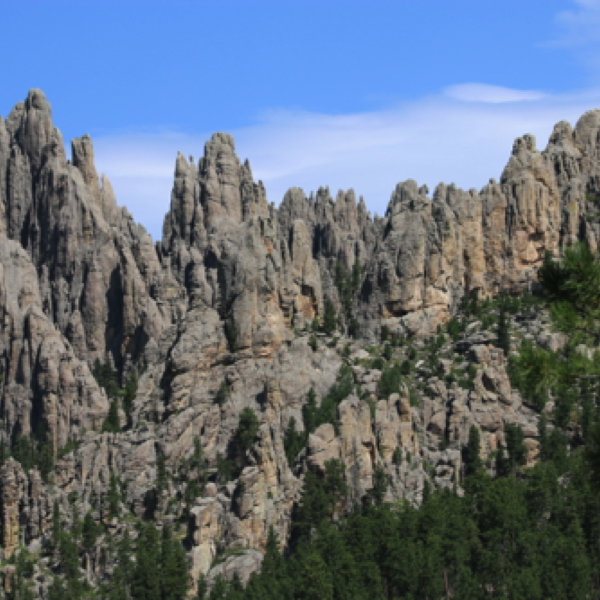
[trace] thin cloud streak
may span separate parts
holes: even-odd
[[[543,92],[532,90],[520,90],[493,85],[473,83],[449,86],[444,91],[445,95],[455,99],[470,102],[476,102],[499,103],[523,101],[530,101],[542,99],[545,95]]]
[[[249,157],[255,178],[265,182],[268,199],[278,205],[289,187],[302,187],[307,194],[327,184],[333,196],[340,189],[354,188],[357,194],[362,195],[371,211],[383,214],[395,185],[400,181],[411,178],[428,185],[431,190],[441,181],[452,182],[464,188],[481,188],[491,178],[498,178],[508,159],[515,137],[528,133],[536,135],[539,147],[544,148],[555,123],[564,119],[574,123],[586,111],[600,105],[600,90],[588,89],[566,95],[541,95],[538,99],[528,98],[532,91],[509,90],[511,100],[475,100],[467,94],[461,99],[446,92],[385,110],[349,115],[328,115],[297,111],[276,110],[262,113],[254,125],[230,132],[235,136],[237,153],[241,160]],[[161,131],[155,134],[103,136],[95,140],[98,169],[107,174],[115,189],[119,203],[126,206],[146,227],[156,240],[160,237],[164,215],[169,207],[176,151],[199,158],[211,133],[189,135]],[[506,88],[476,84],[481,89],[493,88],[507,95]]]
[[[597,47],[600,42],[600,0],[572,0],[578,8],[560,12],[556,15],[556,20],[560,33],[544,45],[565,48]]]

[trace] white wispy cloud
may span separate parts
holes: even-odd
[[[574,7],[568,10],[559,12],[556,17],[556,21],[558,26],[556,34],[547,44],[553,46],[560,47],[583,48],[589,49],[592,47],[600,45],[600,0],[573,0]]]
[[[255,178],[265,183],[269,200],[278,204],[289,187],[302,187],[306,194],[328,184],[333,195],[340,189],[354,188],[357,194],[363,195],[369,209],[382,215],[397,182],[412,178],[433,188],[441,181],[467,188],[481,188],[491,177],[498,178],[509,156],[514,138],[527,133],[537,135],[539,147],[544,147],[555,123],[564,119],[574,123],[585,111],[600,106],[600,90],[590,89],[563,95],[557,95],[478,84],[455,85],[435,95],[384,110],[346,115],[333,115],[281,110],[264,112],[253,125],[232,132],[240,159],[250,158]],[[112,180],[120,204],[125,204],[157,239],[160,235],[163,217],[169,206],[176,151],[199,158],[211,132],[194,135],[161,131],[153,134],[128,134],[100,137],[94,141],[98,167]]]
[[[530,101],[542,99],[545,95],[543,92],[532,90],[520,90],[493,85],[474,83],[463,84],[447,87],[444,91],[446,96],[460,100],[470,102],[500,103],[526,101]]]

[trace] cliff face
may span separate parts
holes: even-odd
[[[298,187],[288,190],[279,208],[268,204],[263,183],[254,181],[249,163],[239,161],[230,135],[214,134],[198,163],[178,155],[170,210],[165,218],[162,240],[156,244],[117,202],[107,177],[96,174],[90,137],[74,139],[68,162],[46,98],[35,89],[0,124],[0,341],[2,443],[12,448],[21,436],[48,440],[56,461],[49,485],[11,458],[0,470],[0,508],[3,514],[2,545],[7,556],[19,543],[39,545],[48,533],[53,501],[69,516],[74,500],[80,516],[92,509],[98,521],[107,519],[97,500],[107,496],[112,474],[118,473],[124,486],[121,516],[162,519],[189,513],[190,559],[194,576],[208,572],[220,546],[247,550],[212,570],[246,575],[259,565],[270,525],[285,544],[306,469],[322,472],[328,459],[342,459],[350,487],[348,503],[360,502],[373,484],[374,469],[381,464],[390,478],[389,500],[404,497],[418,503],[426,478],[438,485],[451,485],[461,477],[461,450],[472,424],[481,430],[485,453],[502,444],[505,423],[521,424],[534,457],[537,416],[509,386],[503,353],[488,347],[491,338],[474,334],[459,348],[461,361],[475,366],[471,390],[443,382],[444,361],[419,377],[424,389],[413,399],[407,386],[384,398],[377,394],[381,371],[367,365],[364,343],[379,340],[384,326],[393,337],[421,339],[449,320],[465,294],[477,289],[481,298],[530,288],[544,256],[583,238],[596,249],[600,234],[594,198],[600,195],[600,111],[587,112],[573,129],[565,121],[557,125],[544,152],[537,151],[532,135],[518,138],[499,182],[493,180],[479,192],[441,183],[433,193],[409,180],[395,187],[385,217],[374,220],[352,190],[332,198],[327,187],[307,198]],[[343,363],[352,363],[352,388],[337,408],[337,423],[318,426],[291,465],[286,459],[284,441],[291,417],[302,431],[303,411],[311,387],[319,400],[326,395]],[[122,432],[100,432],[111,402],[90,372],[95,361],[109,361],[123,383],[135,371],[140,381],[127,418],[121,410]],[[336,307],[342,332],[357,320],[345,357],[321,339],[313,350],[303,329],[323,319],[328,300]],[[209,481],[195,498],[185,494],[191,477],[174,477],[193,454],[196,440],[201,444]],[[253,444],[243,452],[235,439],[241,412],[250,407],[259,418]],[[93,582],[109,576],[113,563],[97,553],[87,574]],[[214,474],[217,463],[225,456],[236,466],[230,478]],[[340,284],[340,273],[355,273],[352,292]],[[74,451],[58,453],[69,442],[78,443]],[[120,520],[112,525],[120,533],[128,526]]]

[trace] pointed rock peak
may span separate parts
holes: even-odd
[[[516,139],[513,145],[512,154],[517,155],[524,151],[531,152],[537,152],[536,142],[536,138],[531,134],[525,134],[525,135]]]
[[[217,132],[212,135],[210,140],[205,145],[205,157],[216,156],[220,151],[227,150],[234,154],[235,154],[235,147],[234,138],[229,134],[222,132]]]
[[[86,184],[90,186],[94,194],[99,198],[100,187],[94,161],[94,154],[92,140],[88,134],[84,134],[83,136],[73,139],[71,143],[72,164],[79,169]]]
[[[419,196],[419,186],[415,180],[410,179],[403,182],[398,183],[392,195],[386,211],[385,216],[388,216],[392,214],[394,208],[401,205],[412,204]]]
[[[42,91],[37,89],[31,89],[25,101],[17,104],[8,117],[6,124],[9,134],[14,137],[20,147],[28,156],[35,171],[40,168],[45,147],[50,144],[50,150],[54,156],[62,156],[63,152],[56,147],[63,142],[57,129],[53,126],[50,105]]]
[[[312,196],[308,200],[302,188],[296,187],[292,187],[287,190],[284,195],[282,202],[282,207],[293,207],[297,208],[304,207],[308,203],[312,204],[314,200]]]
[[[565,140],[572,141],[573,133],[573,129],[571,125],[568,121],[561,121],[555,125],[552,133],[549,139],[549,144],[559,144]]]
[[[596,109],[587,112],[579,119],[576,125],[574,134],[579,144],[590,149],[595,148],[598,144],[598,132],[600,129],[600,110]]]
[[[175,170],[175,177],[183,175],[187,173],[189,169],[189,165],[188,161],[185,156],[185,155],[178,151],[176,159]]]
[[[444,182],[440,182],[436,187],[433,194],[433,199],[437,201],[442,201],[446,199],[447,193],[447,186]]]
[[[39,89],[30,89],[28,93],[28,97],[25,101],[25,106],[26,110],[46,110],[49,112],[51,111],[51,107],[44,93]]]

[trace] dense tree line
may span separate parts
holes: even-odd
[[[384,504],[385,474],[375,477],[377,490],[341,518],[347,497],[342,465],[331,462],[322,477],[307,472],[303,497],[294,515],[293,535],[284,555],[280,553],[277,537],[271,532],[261,573],[253,574],[246,589],[237,581],[219,580],[209,593],[200,585],[198,597],[212,600],[365,599],[503,598],[507,599],[600,598],[600,399],[596,383],[600,376],[600,355],[580,350],[582,344],[596,349],[600,336],[600,261],[582,244],[569,249],[560,263],[548,256],[540,272],[543,299],[552,316],[555,329],[569,334],[566,346],[560,351],[545,350],[526,340],[510,358],[510,377],[527,401],[540,410],[552,399],[555,409],[539,418],[540,456],[536,466],[525,470],[526,449],[521,428],[507,425],[504,445],[500,445],[491,463],[482,461],[478,429],[473,427],[463,453],[466,474],[460,489],[424,489],[424,502],[418,509],[405,502]],[[511,351],[511,315],[517,312],[533,314],[541,307],[540,299],[530,296],[480,301],[475,293],[464,302],[462,315],[472,315],[496,325],[499,346],[508,356]],[[291,422],[285,447],[290,461],[303,443],[302,436]],[[305,428],[330,419],[330,415],[317,417],[319,409],[313,396],[305,407]],[[381,380],[382,394],[396,390],[403,370],[395,367]],[[446,330],[455,341],[466,331],[465,316],[453,319]],[[440,340],[431,340],[431,354]]]

